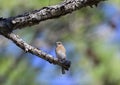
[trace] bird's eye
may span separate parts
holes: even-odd
[[[60,45],[62,43],[57,43]]]
[[[61,42],[57,42],[57,45],[61,45]]]

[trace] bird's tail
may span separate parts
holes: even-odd
[[[65,70],[62,66],[62,74],[65,74]]]

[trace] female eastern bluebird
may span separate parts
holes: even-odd
[[[58,59],[60,62],[64,62],[66,59],[66,50],[63,45],[62,42],[56,42],[56,55]],[[62,66],[62,74],[65,74],[65,70]]]

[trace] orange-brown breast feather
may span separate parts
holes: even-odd
[[[65,59],[66,57],[66,51],[64,47],[65,46],[59,45],[58,45],[56,49],[56,54],[58,59]]]
[[[60,50],[61,51],[64,53],[66,53],[66,51],[63,45],[58,45],[56,49],[56,51]]]

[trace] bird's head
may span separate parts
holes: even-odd
[[[57,46],[62,45],[62,42],[59,41],[57,42],[56,43]]]

